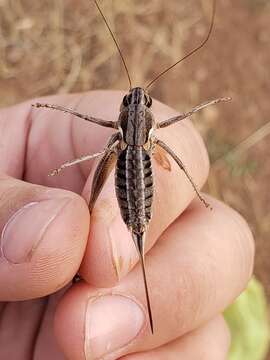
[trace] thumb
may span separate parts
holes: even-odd
[[[87,240],[89,225],[89,215],[87,207],[83,199],[74,193],[64,190],[48,188],[37,185],[25,183],[2,174],[0,178],[0,282],[0,301],[10,301],[30,299],[47,295],[61,288],[70,281],[80,266]]]

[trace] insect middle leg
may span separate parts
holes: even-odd
[[[73,160],[68,161],[60,166],[59,168],[53,170],[49,175],[50,176],[54,176],[59,174],[62,170],[66,168],[94,158],[102,155],[107,153],[107,152],[111,150],[111,148],[118,139],[120,135],[120,133],[116,133],[112,135],[104,150],[94,154],[85,155]]]
[[[206,208],[210,207],[210,209],[212,209],[210,205],[201,195],[197,187],[192,178],[189,174],[186,168],[181,160],[173,151],[169,146],[162,141],[156,138],[154,138],[153,143],[161,147],[162,148],[173,158],[180,168],[185,174],[192,186],[197,195],[200,200],[204,204]]]
[[[103,150],[103,151],[93,154],[82,156],[76,159],[68,161],[63,164],[58,168],[53,170],[48,176],[54,176],[59,174],[62,170],[66,168],[80,163],[94,158],[100,156],[105,153],[106,150]]]

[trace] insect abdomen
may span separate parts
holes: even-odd
[[[153,177],[150,157],[146,150],[141,146],[128,146],[120,152],[117,162],[115,177],[116,193],[122,217],[127,226],[134,232],[139,233],[144,232],[147,225],[151,218],[151,212],[153,197]]]

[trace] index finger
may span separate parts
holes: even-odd
[[[111,286],[131,270],[137,261],[137,253],[128,230],[122,220],[115,195],[114,186],[114,172],[112,172],[104,186],[92,212],[90,234],[87,248],[80,272],[83,278],[88,282],[98,287]],[[153,165],[155,189],[153,211],[153,215],[147,235],[146,251],[152,247],[162,233],[179,215],[187,207],[194,197],[195,193],[185,174],[170,157],[163,154],[152,161]],[[208,175],[209,164],[206,149],[200,136],[189,121],[185,120],[166,129],[157,130],[158,137],[169,145],[182,161],[200,190]],[[123,96],[123,92],[99,92],[88,95],[91,99],[90,103],[95,103],[96,108],[101,108],[106,104],[105,120],[118,119],[118,108]],[[178,114],[177,112],[154,100],[153,112],[157,122],[167,119]],[[88,199],[94,174],[94,169],[92,169],[83,194]],[[93,115],[86,102],[82,101],[80,112]],[[100,114],[94,113],[100,118]]]

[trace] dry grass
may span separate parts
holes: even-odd
[[[0,99],[0,105],[11,104],[24,98],[51,93],[71,92],[77,90],[84,91],[95,88],[127,88],[124,72],[115,47],[103,23],[92,2],[87,0],[81,1],[48,0],[36,2],[31,2],[27,0],[0,0],[0,81],[5,83],[7,90]],[[168,3],[158,0],[150,2],[126,0],[100,2],[112,28],[116,33],[126,58],[134,84],[144,84],[149,77],[182,55],[182,44],[187,32],[202,17],[202,6],[195,6],[192,2],[188,4],[182,3],[176,7],[174,2]],[[168,27],[168,23],[174,26]]]

